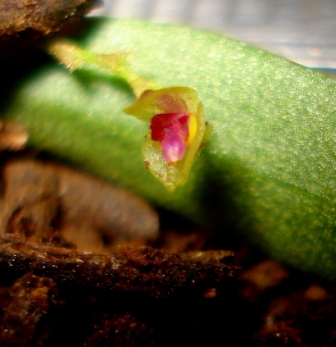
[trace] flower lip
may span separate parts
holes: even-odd
[[[189,123],[190,115],[187,113],[169,113],[165,114],[158,114],[153,117],[151,121],[151,139],[160,143],[164,160],[168,163],[172,164],[183,159],[186,149],[187,144],[189,137]]]
[[[163,155],[165,162],[170,164],[174,164],[178,161],[182,160],[185,154],[186,149],[184,144],[177,137],[173,137],[168,139],[162,143],[162,149]]]

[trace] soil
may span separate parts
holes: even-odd
[[[54,346],[62,344],[68,346],[200,346],[235,345],[254,346],[334,346],[336,337],[335,286],[323,280],[284,266],[268,258],[239,239],[229,240],[219,231],[202,229],[166,211],[158,211],[134,195],[59,164],[36,158],[30,151],[20,151],[16,153],[2,152],[2,181],[0,247],[0,346]],[[109,205],[109,214],[103,207],[107,201],[113,201]],[[119,217],[124,214],[128,223],[120,223]],[[235,248],[235,252],[225,249],[228,243]]]
[[[20,51],[28,45],[44,38],[60,35],[68,34],[75,34],[83,30],[85,26],[84,24],[83,17],[88,11],[99,4],[99,0],[0,0],[0,56],[8,55],[8,51]]]

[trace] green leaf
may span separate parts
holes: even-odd
[[[44,68],[20,86],[5,113],[5,117],[25,124],[31,135],[32,146],[49,151],[86,170],[129,187],[159,205],[164,206],[200,223],[241,232],[272,256],[296,267],[336,279],[336,194],[335,163],[336,159],[335,108],[336,82],[332,79],[248,45],[212,34],[195,30],[133,21],[91,20],[91,28],[78,42],[83,49],[99,54],[113,54],[119,52],[132,52],[131,61],[133,72],[153,81],[163,87],[182,85],[196,90],[202,103],[213,133],[194,163],[187,184],[170,194],[155,180],[143,165],[141,144],[148,131],[148,124],[123,114],[122,110],[134,101],[133,95],[120,82],[94,74],[70,72],[55,63]]]

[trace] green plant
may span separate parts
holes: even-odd
[[[294,266],[336,279],[336,196],[335,163],[336,159],[335,110],[336,82],[330,78],[248,45],[212,34],[190,29],[139,22],[97,19],[91,21],[91,28],[76,43],[85,50],[97,54],[109,54],[117,52],[129,52],[134,73],[154,81],[162,87],[185,86],[196,90],[204,106],[206,117],[212,129],[211,137],[195,160],[187,183],[171,193],[156,180],[144,166],[141,145],[149,129],[146,123],[125,115],[122,110],[134,101],[133,93],[119,77],[112,76],[103,69],[70,72],[56,63],[52,63],[18,86],[16,94],[5,113],[6,118],[20,122],[29,129],[31,146],[49,151],[87,171],[130,188],[155,203],[175,211],[199,223],[236,230],[243,234],[274,257]]]

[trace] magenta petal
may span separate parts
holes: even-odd
[[[185,145],[189,135],[188,122],[189,118],[189,114],[173,113],[168,114],[159,114],[154,116],[151,121],[151,136],[152,140],[160,142],[163,154],[163,157],[166,163],[174,163],[183,159],[186,150]]]
[[[168,114],[158,114],[153,117],[151,121],[151,136],[152,140],[162,142],[165,137],[173,135],[174,133],[178,136],[182,137],[185,141],[188,137],[188,121],[189,117],[187,114],[175,113]]]
[[[163,156],[166,163],[174,163],[181,160],[184,156],[185,152],[185,146],[183,142],[177,137],[175,136],[171,136],[173,137],[168,137],[162,142],[163,148],[162,146]]]

